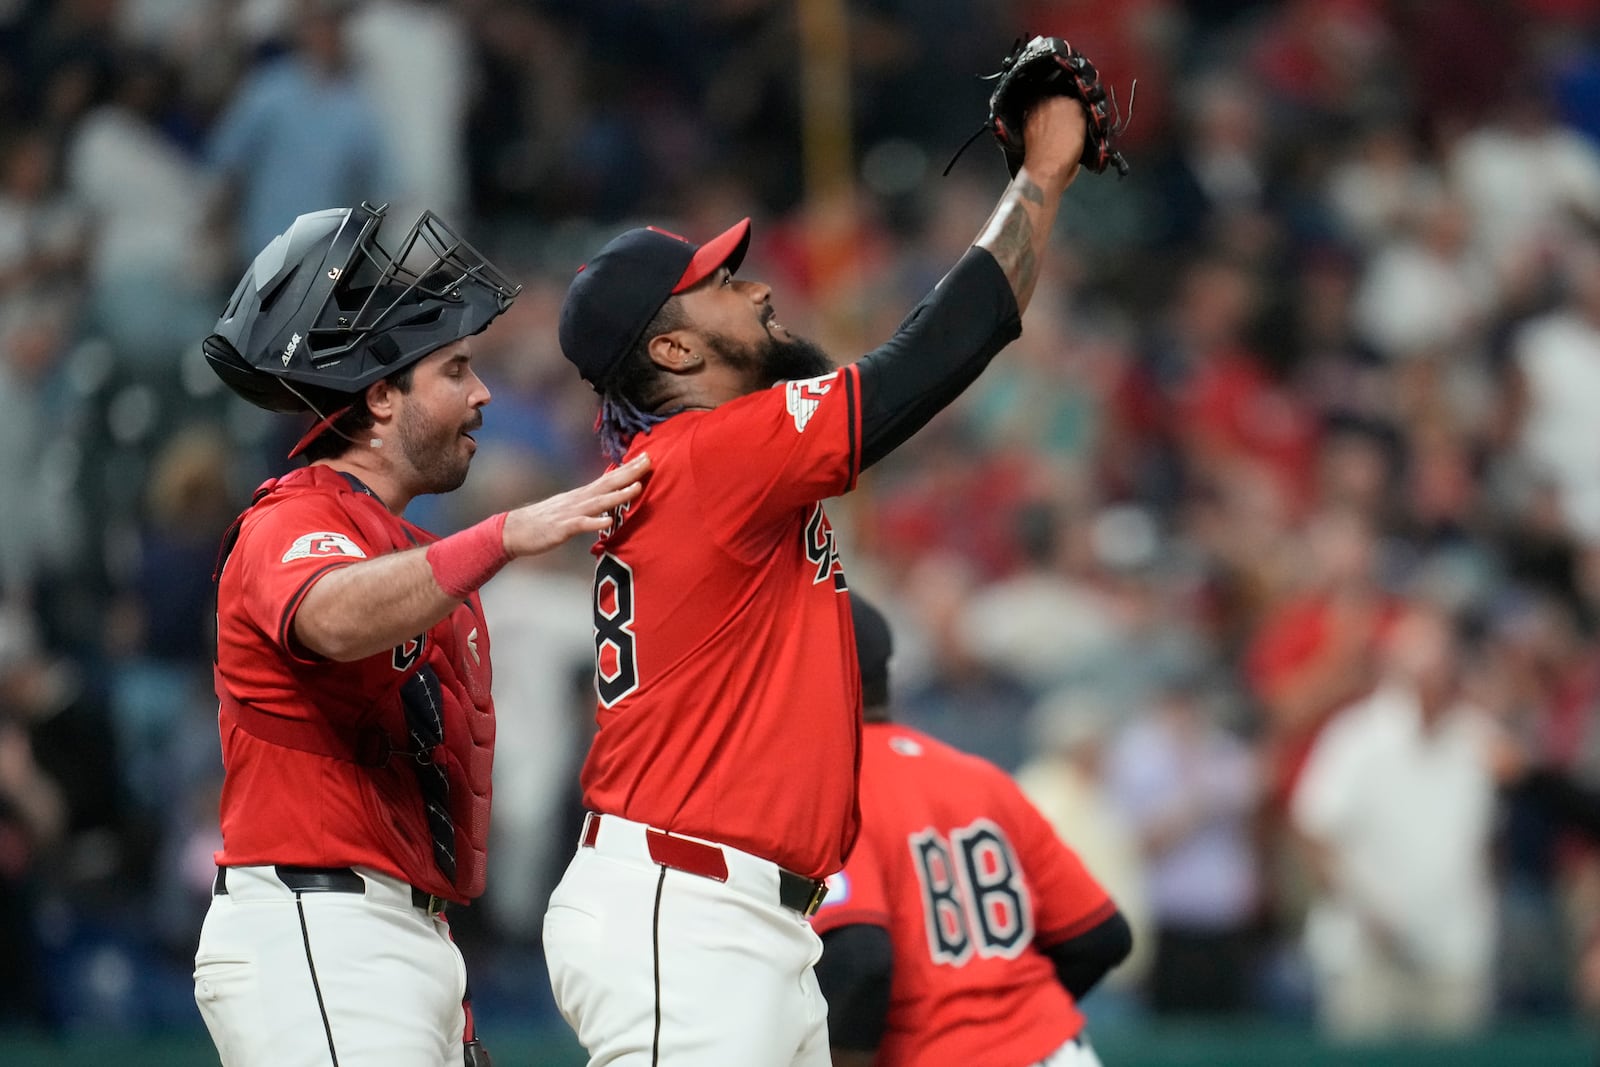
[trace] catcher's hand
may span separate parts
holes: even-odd
[[[1114,116],[1094,65],[1060,38],[1037,36],[1024,44],[1019,41],[1002,63],[989,103],[990,114],[987,124],[1002,149],[1010,174],[1014,177],[1021,168],[1025,154],[1024,127],[1027,111],[1041,99],[1055,94],[1073,97],[1082,102],[1088,125],[1080,164],[1098,174],[1113,166],[1121,177],[1129,171],[1128,164],[1114,143],[1126,125],[1119,115]]]

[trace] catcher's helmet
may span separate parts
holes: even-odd
[[[304,214],[256,256],[202,348],[212,368],[234,392],[257,406],[280,412],[316,411],[347,402],[369,385],[408,366],[445,345],[479,332],[508,307],[520,289],[431,212],[424,212],[390,253],[377,241],[386,208],[363,204],[360,209],[338,208]]]

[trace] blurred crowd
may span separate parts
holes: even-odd
[[[249,256],[302,211],[371,200],[406,226],[423,206],[439,211],[527,288],[474,349],[494,396],[468,487],[407,515],[440,533],[597,472],[593,396],[559,356],[555,325],[567,278],[586,252],[635,221],[703,237],[752,214],[755,239],[742,274],[772,282],[781,318],[847,361],[880,342],[974,237],[1005,180],[998,154],[976,146],[942,179],[943,162],[985,118],[985,75],[1023,31],[1067,36],[1119,91],[1131,177],[1079,177],[1023,333],[967,395],[832,507],[852,584],[883,605],[898,631],[893,687],[901,718],[1010,768],[1135,920],[1140,952],[1089,1004],[1090,1019],[1202,1013],[1312,1021],[1337,1037],[1466,1033],[1509,1019],[1600,1014],[1600,855],[1590,781],[1600,785],[1600,9],[1595,0],[840,0],[3,0],[0,15],[0,1028],[194,1027],[188,967],[212,872],[219,765],[210,672],[211,574],[220,533],[304,428],[235,401],[207,371],[198,347]],[[452,921],[483,996],[532,1015],[548,1010],[536,959],[543,903],[576,834],[574,779],[591,713],[588,559],[581,549],[512,566],[483,590],[499,650],[495,838],[487,898]],[[816,107],[843,62],[849,118]]]

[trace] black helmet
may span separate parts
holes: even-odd
[[[304,214],[256,256],[202,348],[213,369],[234,392],[257,406],[280,412],[316,411],[345,404],[373,383],[408,366],[441,347],[481,331],[508,306],[520,290],[436,215],[426,210],[390,254],[376,239],[387,208],[363,204],[360,209],[338,208]]]

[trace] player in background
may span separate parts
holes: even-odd
[[[843,870],[829,879],[830,893],[811,921],[824,943],[816,974],[829,1006],[833,1067],[1031,1067],[1092,1067],[1100,1062],[1086,1039],[1077,1002],[1132,951],[1132,932],[1115,904],[1008,776],[1000,768],[891,720],[888,667],[893,643],[886,619],[856,593],[851,596],[865,720],[860,797],[863,831]]]
[[[971,248],[881,347],[842,369],[780,324],[768,285],[734,277],[750,241],[748,219],[702,245],[654,228],[631,229],[610,242],[576,274],[563,305],[559,334],[563,352],[601,395],[599,438],[614,462],[649,451],[655,465],[648,487],[595,546],[597,732],[580,775],[587,815],[577,848],[545,915],[544,942],[556,1003],[595,1063],[616,1067],[820,1067],[829,1063],[826,1009],[812,969],[822,945],[806,921],[859,834],[856,777],[860,756],[860,690],[845,574],[821,500],[852,489],[861,470],[884,458],[963,391],[1020,329],[1062,195],[1078,173],[1088,127],[1079,100],[1053,95],[1028,109],[1025,159]]]
[[[452,491],[466,478],[489,393],[472,369],[470,339],[504,311],[519,290],[430,212],[386,248],[378,242],[384,210],[365,207],[304,214],[255,257],[204,348],[217,374],[245,399],[274,411],[311,411],[318,420],[294,448],[309,464],[264,484],[225,539],[219,561],[215,676],[225,777],[220,806],[223,849],[195,960],[195,998],[225,1067],[478,1067],[488,1060],[472,1030],[462,958],[449,937],[445,904],[469,902],[483,891],[494,733],[489,642],[476,589],[513,557],[546,551],[575,536],[608,528],[608,512],[635,497],[646,462],[625,465],[580,489],[504,513],[440,541],[400,517],[416,495]]]

